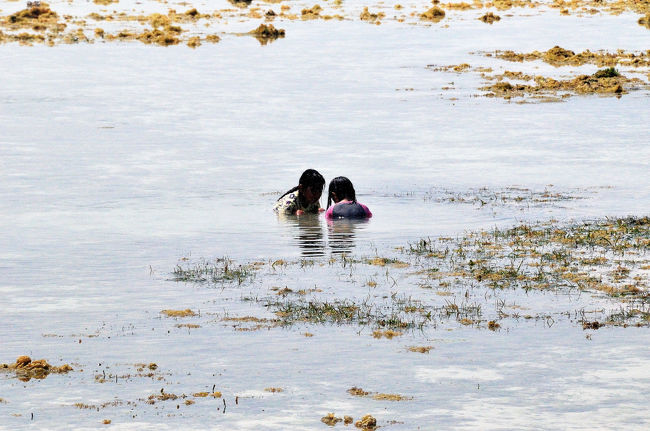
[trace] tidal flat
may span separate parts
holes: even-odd
[[[393,429],[648,429],[650,250],[649,46],[648,1],[491,1],[487,2],[227,1],[206,2],[76,0],[40,2],[0,1],[0,221],[0,429],[231,429],[236,430]],[[321,217],[275,217],[270,207],[307,167],[318,169],[327,179],[347,175],[375,216],[365,223],[328,222]]]

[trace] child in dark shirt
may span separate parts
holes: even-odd
[[[372,214],[368,207],[356,201],[356,195],[354,187],[350,180],[345,177],[340,176],[335,178],[330,182],[328,190],[328,208],[326,214],[326,218],[331,219],[363,219],[372,217]],[[332,201],[335,204],[331,205]]]

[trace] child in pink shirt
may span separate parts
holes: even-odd
[[[364,219],[372,217],[372,214],[368,207],[356,201],[356,196],[354,187],[350,180],[345,177],[339,176],[330,181],[328,192],[328,208],[326,212],[326,218],[331,219]],[[333,200],[334,205],[331,204]]]

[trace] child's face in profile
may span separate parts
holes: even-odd
[[[304,199],[308,204],[312,204],[318,201],[320,198],[322,194],[322,189],[319,188],[305,187],[302,191]]]

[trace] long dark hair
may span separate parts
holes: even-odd
[[[285,196],[298,190],[302,185],[304,189],[305,188],[310,188],[313,190],[322,190],[325,184],[325,180],[323,176],[317,171],[313,169],[306,169],[300,177],[298,186],[294,187],[286,192],[278,198],[278,201],[282,199]]]
[[[328,190],[328,199],[327,208],[329,208],[331,204],[332,200],[332,193],[335,193],[338,199],[341,200],[345,199],[356,203],[356,195],[354,187],[351,181],[346,177],[340,176],[331,180]]]

